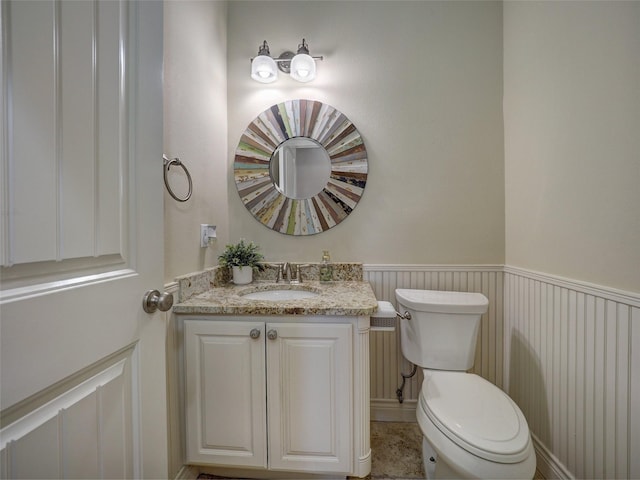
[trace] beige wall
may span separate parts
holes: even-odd
[[[217,255],[226,242],[243,237],[260,242],[269,259],[316,260],[321,250],[329,247],[335,259],[380,263],[503,263],[631,291],[640,291],[640,197],[635,185],[640,177],[640,96],[638,2],[590,2],[586,3],[508,2],[504,3],[504,154],[502,112],[502,7],[500,3],[374,2],[188,2],[166,2],[165,29],[165,153],[183,158],[194,178],[194,196],[183,205],[165,195],[166,279],[215,264]],[[276,102],[296,97],[313,98],[333,105],[349,116],[364,137],[370,156],[370,179],[361,202],[349,219],[327,233],[305,238],[294,238],[271,232],[252,218],[240,203],[231,176],[233,153],[243,128],[261,111]],[[305,35],[314,54],[325,54],[316,82],[304,86],[284,77],[268,87],[249,80],[248,64],[262,39],[269,40],[274,55],[296,46]],[[200,249],[198,235],[200,223],[217,223],[219,239],[215,247]],[[305,25],[293,28],[278,28],[274,25]]]
[[[228,185],[229,237],[233,242],[242,237],[259,243],[269,259],[319,261],[323,249],[330,249],[334,259],[372,263],[502,263],[504,259],[504,202],[502,96],[502,7],[500,2],[257,2],[229,2],[228,31]],[[328,103],[346,114],[362,134],[369,154],[369,179],[363,198],[350,217],[331,231],[305,238],[287,236],[270,231],[255,220],[240,202],[232,176],[233,155],[243,130],[260,112],[276,103],[293,98],[308,98]],[[263,85],[249,79],[249,59],[257,54],[257,47],[266,38],[275,57],[286,49],[295,49],[304,35],[313,54],[326,56],[318,65],[318,78],[311,84],[300,84],[282,75],[275,84]]]
[[[506,264],[630,291],[640,292],[640,29],[640,2],[506,2],[504,6],[504,97],[506,200]]]
[[[227,70],[226,66],[227,22],[227,3],[218,1],[165,1],[164,22],[164,151],[170,158],[179,157],[189,169],[193,179],[193,195],[186,203],[178,203],[165,192],[165,280],[170,281],[177,276],[217,264],[218,250],[224,247],[228,237],[227,176]],[[200,248],[199,231],[202,223],[217,225],[219,238],[215,245],[204,249]],[[172,188],[179,194],[186,193],[186,180],[179,167],[172,167]]]

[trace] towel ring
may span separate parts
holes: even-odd
[[[192,194],[193,188],[192,179],[190,174],[184,163],[181,162],[179,158],[175,158],[170,160],[166,155],[163,155],[163,159],[164,181],[166,187],[170,195],[176,200],[180,202],[185,202],[189,200]],[[172,165],[180,166],[184,171],[187,177],[189,187],[187,195],[183,198],[178,197],[172,190],[168,182],[167,175]]]

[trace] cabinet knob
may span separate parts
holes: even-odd
[[[268,339],[273,340],[275,340],[276,339],[278,335],[276,330],[274,329],[270,330],[269,330],[267,334]]]
[[[257,339],[260,337],[261,333],[260,329],[256,328],[255,328],[250,331],[250,337],[253,339]]]

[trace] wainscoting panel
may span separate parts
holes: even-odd
[[[549,478],[640,478],[640,318],[640,296],[505,266],[504,356],[504,388],[523,410],[535,438],[540,470]]]
[[[502,388],[503,374],[503,265],[364,265],[364,279],[370,283],[378,300],[388,300],[397,308],[395,288],[406,288],[457,291],[483,293],[489,300],[489,312],[483,315],[473,371]],[[401,352],[399,330],[394,331],[372,331],[370,344],[371,374],[371,390],[372,420],[415,420],[415,407],[422,379],[422,372],[407,380],[404,392],[404,403],[400,406],[396,396],[396,390],[402,381],[401,372],[410,372],[411,364],[404,359]]]
[[[130,347],[24,401],[3,411],[0,433],[0,479],[31,478],[134,478],[134,451],[137,447],[134,433],[136,409],[132,375],[136,368],[137,353]]]

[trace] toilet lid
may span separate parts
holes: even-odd
[[[427,369],[420,396],[421,404],[430,420],[450,439],[466,450],[482,458],[501,463],[515,463],[524,460],[529,453],[527,448],[530,441],[529,429],[526,420],[517,405],[499,388],[477,375],[460,372],[434,372]]]

